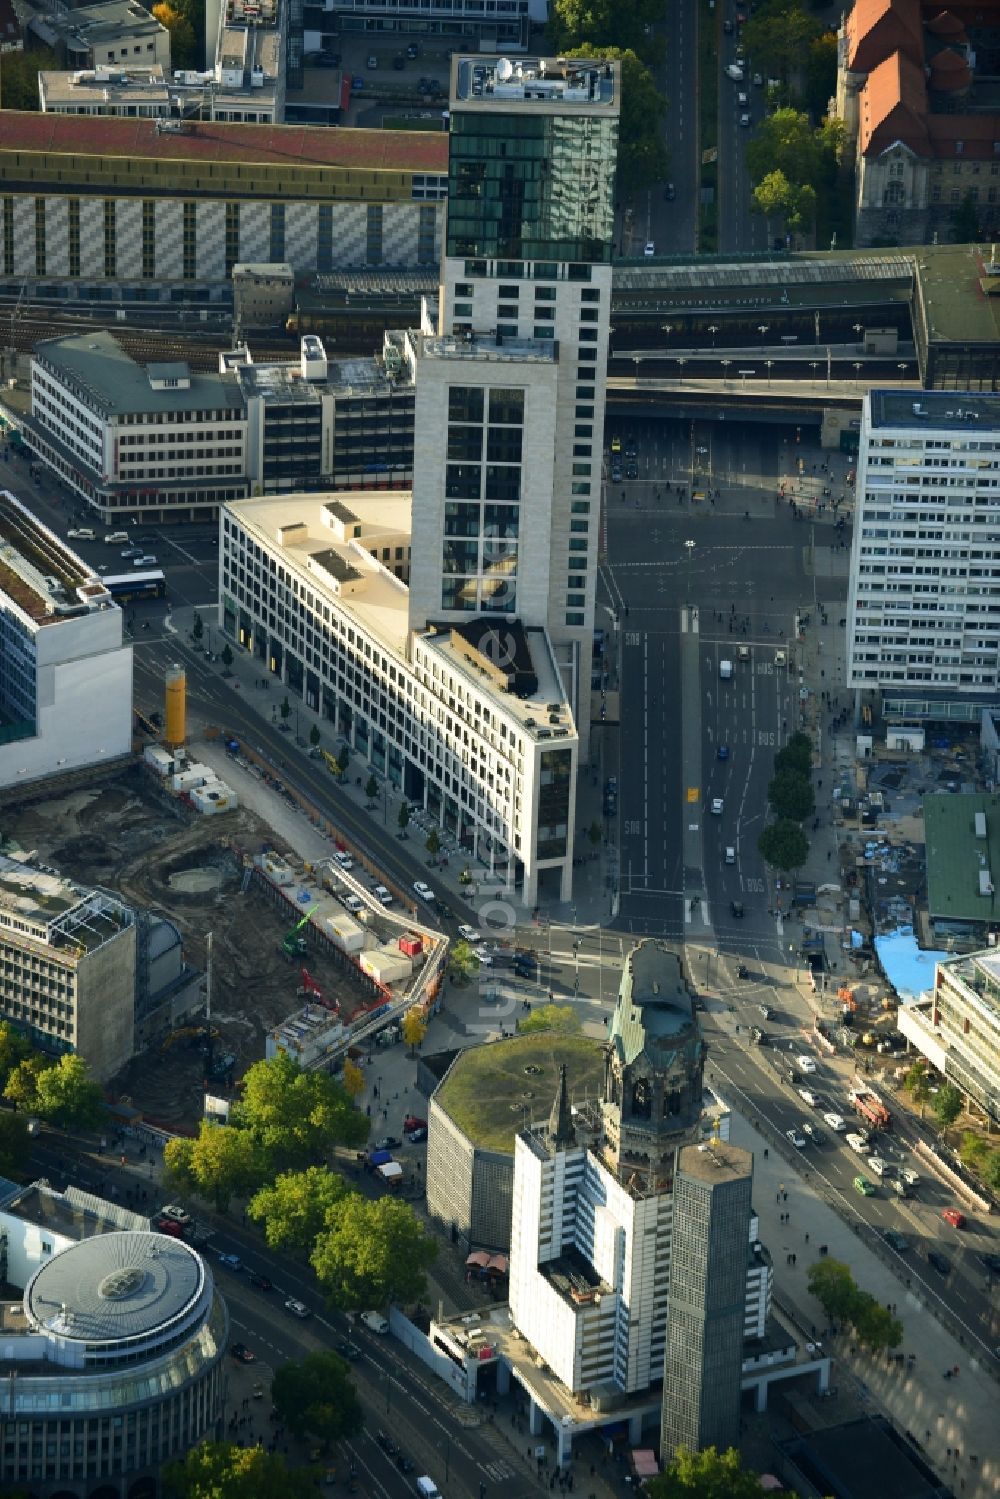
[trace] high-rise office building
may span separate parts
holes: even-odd
[[[618,62],[457,56],[452,64],[447,231],[438,309],[417,351],[410,627],[486,615],[497,621],[497,653],[503,656],[503,617],[548,630],[585,740],[594,611],[620,84]]]
[[[857,495],[848,612],[848,684],[856,689],[909,694],[912,712],[937,699],[962,697],[984,702],[993,697],[1000,681],[1000,425],[1000,397],[971,393],[887,389],[870,391],[863,403],[856,482]]]
[[[673,1184],[673,1210],[660,1446],[661,1456],[669,1462],[681,1444],[694,1452],[713,1445],[721,1452],[738,1444],[743,1345],[748,1301],[747,1228],[751,1217],[752,1154],[729,1143],[717,1139],[708,1144],[680,1149]]]

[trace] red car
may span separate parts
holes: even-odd
[[[414,1130],[422,1129],[426,1129],[427,1125],[427,1120],[409,1114],[404,1120],[403,1125],[403,1129],[404,1133],[408,1133]]]
[[[959,1210],[952,1208],[947,1208],[943,1210],[941,1215],[943,1219],[956,1229],[962,1229],[966,1227],[966,1219],[964,1214]]]

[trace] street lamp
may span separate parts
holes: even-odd
[[[859,382],[859,374],[863,367],[863,364],[859,362],[853,362],[853,367],[855,372],[856,386]]]
[[[695,540],[689,539],[684,542],[687,559],[687,594],[689,608],[691,604],[691,568],[693,556],[693,552],[697,544]]]
[[[907,362],[899,362],[897,366],[901,379],[905,373],[907,369]]]
[[[763,324],[758,326],[758,332],[760,333],[762,340],[764,336],[769,330],[769,325]]]
[[[709,325],[707,330],[711,333],[713,342],[713,350],[716,345],[716,336],[720,329],[718,325]]]
[[[640,367],[642,356],[640,355],[634,355],[633,358],[636,369],[635,378],[637,384],[638,384]]]
[[[724,359],[720,361],[724,374],[723,376],[725,385],[728,383],[728,370],[732,363],[732,359]]]
[[[679,368],[679,383],[683,383],[683,372],[684,366],[687,361],[687,359],[683,357],[679,357],[677,361]]]
[[[859,342],[864,331],[864,325],[858,323],[853,325],[853,329],[858,336],[859,336]]]
[[[815,379],[815,371],[819,366],[819,361],[811,361],[809,366],[813,374],[813,379]]]
[[[774,361],[768,358],[765,362],[767,370],[767,386],[770,390],[771,374],[771,369]]]

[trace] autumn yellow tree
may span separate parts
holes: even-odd
[[[365,1090],[365,1078],[361,1068],[354,1061],[347,1059],[344,1064],[342,1076],[342,1083],[345,1090],[352,1099],[357,1099]]]
[[[198,61],[194,27],[188,17],[165,0],[152,8],[152,15],[167,31],[170,37],[172,66],[181,69],[196,66]]]
[[[407,1011],[402,1020],[402,1031],[403,1039],[409,1047],[411,1056],[423,1040],[427,1030],[427,1022],[418,1009],[414,1007]]]

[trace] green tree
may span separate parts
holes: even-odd
[[[528,1033],[552,1030],[574,1030],[579,1028],[579,1016],[572,1006],[561,1006],[551,1003],[533,1007],[530,1014],[518,1020],[517,1027],[519,1033]]]
[[[763,119],[757,127],[753,139],[747,144],[746,159],[752,182],[758,182],[771,171],[781,170],[791,184],[813,183],[818,179],[820,167],[820,151],[819,142],[806,114],[791,108],[781,108]]]
[[[993,1192],[1000,1191],[1000,1151],[994,1150],[989,1152],[982,1162],[980,1168],[981,1177],[985,1185]]]
[[[65,1128],[81,1130],[97,1129],[106,1117],[107,1107],[101,1087],[90,1078],[87,1065],[81,1056],[67,1054],[60,1057],[56,1063],[40,1072],[37,1081],[37,1112],[44,1118]]]
[[[350,1190],[343,1178],[323,1166],[311,1166],[302,1171],[281,1173],[271,1184],[261,1187],[248,1204],[247,1211],[250,1217],[264,1225],[266,1242],[271,1249],[292,1248],[310,1250],[327,1220],[330,1211],[336,1209]]]
[[[453,980],[459,983],[465,983],[480,967],[480,959],[471,943],[464,940],[458,940],[452,946],[449,953],[449,971]]]
[[[772,779],[768,787],[768,799],[777,817],[801,822],[813,813],[815,802],[814,793],[810,780],[795,771],[786,770],[781,772]]]
[[[601,843],[602,837],[602,829],[600,821],[596,819],[593,820],[588,829],[587,835],[592,847],[596,848]]]
[[[644,1492],[652,1499],[758,1499],[764,1492],[760,1479],[756,1474],[743,1470],[739,1453],[734,1447],[721,1454],[713,1446],[695,1453],[681,1446],[662,1474],[643,1485]]]
[[[25,1115],[0,1110],[0,1176],[16,1179],[24,1174],[27,1167],[29,1146],[28,1121]]]
[[[313,724],[309,736],[310,743],[314,748],[320,744],[321,734],[319,728],[316,724]]]
[[[401,1030],[404,1041],[409,1048],[411,1056],[415,1054],[415,1050],[422,1043],[427,1030],[427,1021],[416,1006],[412,1006],[404,1015],[401,1024]]]
[[[569,49],[577,49],[568,55],[602,56],[617,55],[620,48],[643,49],[648,41],[645,28],[662,19],[662,9],[657,7],[653,0],[634,0],[626,7],[613,0],[554,0],[549,10],[548,31],[550,42],[558,55],[566,55]]]
[[[924,1109],[930,1097],[930,1084],[927,1071],[927,1064],[923,1059],[913,1065],[907,1072],[903,1081],[905,1088],[909,1093],[913,1102],[919,1108],[921,1120],[924,1114]]]
[[[219,1125],[203,1119],[196,1139],[174,1138],[164,1147],[164,1168],[169,1183],[184,1192],[198,1195],[214,1204],[221,1213],[226,1211],[233,1196],[243,1196],[255,1191],[266,1177],[268,1168],[263,1154],[249,1133],[238,1128]]]
[[[281,1421],[299,1438],[314,1438],[328,1447],[351,1435],[359,1435],[364,1424],[364,1414],[351,1377],[348,1363],[334,1352],[320,1351],[306,1355],[300,1362],[284,1363],[274,1372],[271,1388],[271,1399]]]
[[[410,810],[407,802],[405,800],[400,803],[397,821],[400,832],[405,836],[407,827],[410,820]]]
[[[342,1083],[322,1070],[304,1071],[286,1052],[280,1052],[272,1059],[255,1062],[244,1075],[241,1101],[233,1111],[234,1122],[249,1133],[262,1150],[272,1171],[304,1165],[321,1160],[335,1145],[359,1146],[367,1139],[368,1121],[358,1112]]]
[[[781,819],[766,826],[758,838],[758,850],[765,862],[780,870],[789,871],[801,867],[808,856],[809,846],[805,833],[797,822],[787,819]]]
[[[427,837],[425,846],[432,859],[436,859],[441,849],[441,842],[439,834],[436,828],[432,827]]]
[[[811,775],[813,750],[812,741],[809,735],[802,731],[796,731],[789,738],[784,746],[777,752],[774,762],[774,768],[776,775],[788,770],[807,776]]]
[[[964,1131],[958,1153],[964,1165],[979,1171],[990,1152],[990,1148],[986,1139],[972,1131]]]
[[[286,723],[293,710],[288,697],[286,693],[279,707],[279,711],[282,721]]]
[[[807,1279],[808,1290],[820,1304],[829,1319],[842,1322],[851,1321],[858,1292],[848,1264],[827,1257],[817,1261],[809,1268]]]
[[[233,651],[227,641],[220,656],[227,674],[231,668],[234,660]]]
[[[376,798],[379,790],[379,785],[375,774],[371,773],[368,778],[365,788],[365,794],[367,799],[370,804],[374,804]]]
[[[163,0],[152,7],[152,14],[169,33],[172,67],[179,69],[193,68],[199,65],[199,60],[195,32],[190,20],[171,4]]]
[[[834,30],[826,30],[809,44],[805,72],[805,102],[814,119],[821,119],[826,115],[830,99],[835,96],[837,67],[837,37]]]
[[[756,66],[770,75],[778,74],[784,78],[801,68],[802,60],[822,32],[821,23],[792,0],[772,0],[758,6],[742,30],[742,39]]]
[[[943,1082],[934,1098],[931,1105],[933,1113],[943,1133],[953,1124],[963,1110],[964,1104],[963,1094],[952,1084]]]
[[[960,204],[951,212],[951,238],[956,243],[964,244],[977,241],[981,236],[979,207],[969,190],[964,195]]]
[[[669,172],[669,157],[664,144],[662,124],[666,113],[666,101],[657,91],[652,73],[635,51],[620,42],[611,46],[579,45],[567,52],[560,47],[559,54],[574,57],[599,57],[618,58],[621,63],[621,105],[617,167],[618,190],[622,193],[635,193],[665,180]]]
[[[391,1301],[412,1302],[426,1295],[425,1272],[436,1256],[437,1246],[423,1228],[409,1204],[389,1196],[373,1201],[357,1194],[346,1198],[318,1239],[310,1259],[323,1290],[332,1303],[344,1310],[386,1306]]]
[[[4,1088],[11,1073],[21,1062],[28,1059],[32,1053],[30,1044],[22,1035],[7,1022],[0,1021],[0,1091]]]
[[[163,1472],[165,1499],[316,1499],[315,1473],[302,1467],[289,1468],[282,1456],[267,1453],[262,1446],[243,1448],[227,1443],[205,1442],[191,1448],[182,1459],[166,1465]]]
[[[203,638],[204,632],[204,625],[201,614],[196,611],[193,619],[192,634],[195,640],[199,641]]]
[[[51,1064],[50,1060],[35,1052],[17,1062],[10,1070],[4,1088],[4,1097],[14,1104],[15,1108],[23,1112],[29,1113],[38,1111],[38,1082],[41,1075]]]
[[[0,106],[6,110],[38,111],[40,107],[38,80],[39,71],[60,71],[60,62],[53,50],[46,48],[33,48],[27,51],[12,51],[4,52],[0,61]]]
[[[869,1293],[858,1291],[850,1318],[859,1341],[873,1352],[884,1352],[899,1345],[903,1336],[902,1324]]]

